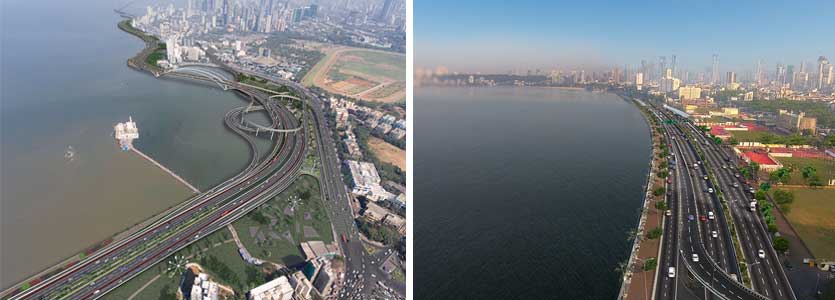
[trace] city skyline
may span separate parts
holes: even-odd
[[[655,61],[662,56],[678,58],[678,70],[692,73],[705,72],[712,79],[713,55],[718,55],[720,81],[727,70],[742,74],[755,71],[757,62],[762,61],[766,72],[775,69],[777,64],[799,66],[802,60],[809,68],[821,56],[830,57],[835,55],[835,42],[825,40],[827,25],[833,18],[825,13],[835,7],[831,2],[811,1],[800,4],[770,4],[766,6],[749,1],[730,5],[717,2],[703,3],[667,3],[663,2],[602,4],[538,3],[531,1],[516,1],[511,6],[493,1],[487,4],[468,1],[449,3],[431,0],[415,3],[416,68],[447,67],[450,71],[474,73],[505,73],[516,70],[523,72],[528,69],[584,69],[588,71],[608,70],[615,66],[639,67],[641,60]]]

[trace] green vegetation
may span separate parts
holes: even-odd
[[[163,60],[165,59],[167,55],[165,50],[156,50],[146,57],[146,63],[147,63],[156,67],[159,67],[158,62],[159,60]]]
[[[346,51],[341,54],[341,58],[352,56],[361,58],[361,60],[340,59],[333,67],[333,69],[344,69],[355,72],[367,74],[375,77],[380,76],[386,77],[393,80],[406,81],[406,58],[404,54],[377,51],[355,50],[350,51]]]
[[[226,283],[236,286],[240,286],[240,281],[238,277],[232,269],[225,263],[213,255],[208,255],[210,256],[200,258],[199,262],[201,266],[205,269],[211,270],[219,279]]]
[[[819,186],[824,185],[829,179],[835,179],[835,160],[830,160],[815,158],[798,158],[793,157],[789,158],[779,158],[780,162],[785,166],[791,170],[789,177],[786,184],[800,185]]]
[[[655,227],[655,228],[648,232],[646,236],[650,239],[655,239],[659,238],[662,234],[662,231],[660,227]]]
[[[652,270],[656,268],[657,266],[657,259],[653,257],[654,258],[650,258],[644,261],[643,270],[646,271]]]
[[[659,186],[653,190],[653,195],[658,196],[662,195],[664,194],[666,190],[665,187],[661,186]]]
[[[819,126],[831,128],[835,127],[835,115],[829,109],[826,102],[800,101],[796,101],[785,99],[780,99],[778,100],[758,100],[741,102],[741,105],[755,111],[759,111],[776,113],[781,109],[792,111],[803,111],[810,117],[815,117]]]
[[[656,210],[657,209],[662,210],[664,210],[668,209],[666,201],[659,201],[655,203]]]
[[[783,167],[769,174],[769,179],[771,182],[776,183],[787,184],[791,178],[791,173],[793,169],[790,167]]]
[[[764,131],[729,131],[733,139],[739,142],[759,142],[762,136],[767,135],[772,135],[774,134]]]
[[[360,231],[367,237],[372,240],[388,245],[393,245],[400,238],[400,234],[393,228],[380,222],[371,222],[364,218],[358,218],[356,222]]]
[[[781,253],[781,254],[786,252],[789,248],[789,244],[788,240],[781,236],[779,236],[773,239],[773,247],[777,252]]]
[[[298,244],[305,241],[322,241],[328,244],[334,240],[331,224],[325,207],[320,194],[319,182],[316,178],[308,175],[302,175],[282,193],[233,223],[239,238],[253,256],[285,265],[292,265],[304,261],[303,255]],[[315,236],[305,236],[305,227],[315,232]],[[290,210],[293,204],[296,200],[295,210]]]
[[[780,206],[780,210],[785,214],[789,213],[791,208],[790,204],[791,205],[794,201],[794,196],[793,192],[786,190],[781,189],[777,189],[773,191],[772,197],[776,203]]]
[[[396,268],[390,273],[393,279],[400,282],[404,282],[406,281],[406,277],[403,271],[399,268]]]

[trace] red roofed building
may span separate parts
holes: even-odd
[[[746,162],[755,162],[760,165],[760,169],[769,172],[774,171],[782,167],[782,166],[778,161],[774,159],[767,153],[758,152],[752,151],[744,151],[742,157]]]

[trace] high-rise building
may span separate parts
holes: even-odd
[[[638,72],[635,76],[635,83],[638,89],[639,90],[640,90],[643,84],[643,74],[642,72]]]
[[[762,65],[762,60],[758,60],[756,64],[756,71],[754,75],[754,82],[758,84],[759,85],[763,85],[765,80],[764,71]]]
[[[664,71],[665,73],[666,67],[666,56],[661,56],[658,58],[659,66],[659,72],[658,74],[659,78],[664,78],[665,76]]]
[[[395,10],[395,6],[396,6],[395,0],[384,0],[384,2],[378,15],[376,19],[381,22],[387,23],[390,21],[391,17]]]
[[[678,77],[677,63],[677,59],[676,55],[672,55],[671,61],[671,65],[672,75]]]
[[[714,85],[718,83],[720,79],[719,68],[719,57],[717,54],[713,54],[712,59],[712,65],[711,84],[713,84]]]
[[[684,87],[680,87],[678,91],[679,93],[679,97],[681,100],[694,99],[699,99],[701,96],[701,88],[697,87],[686,86]]]
[[[731,84],[736,83],[736,76],[735,72],[730,71],[728,72],[727,73],[727,79],[726,77],[727,84]]]
[[[776,83],[779,85],[785,84],[786,80],[786,72],[785,65],[781,64],[778,63],[776,67],[775,78]]]
[[[818,60],[818,68],[817,73],[818,71],[817,77],[818,75],[817,89],[820,90],[831,85],[833,78],[833,67],[825,56],[820,56]]]

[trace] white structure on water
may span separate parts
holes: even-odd
[[[127,151],[131,149],[133,140],[139,138],[138,127],[137,129],[136,123],[132,121],[132,117],[129,117],[129,121],[124,123],[117,123],[114,127],[115,134],[114,135],[117,140],[119,140],[120,146],[123,151]]]

